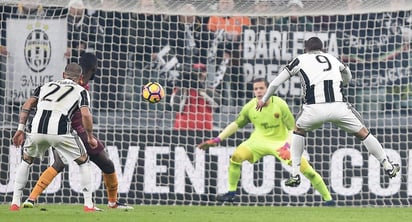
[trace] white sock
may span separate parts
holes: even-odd
[[[80,174],[80,180],[81,188],[84,198],[84,205],[90,208],[91,208],[94,206],[92,198],[92,193],[91,191],[92,187],[91,168],[89,161],[87,161],[87,162],[80,165],[79,164]]]
[[[21,205],[21,199],[23,191],[27,183],[29,174],[30,164],[29,164],[25,161],[21,161],[21,162],[18,167],[16,172],[14,186],[12,204],[11,202],[12,205],[15,204],[19,206]]]
[[[383,166],[385,170],[392,169],[392,164],[387,160],[387,156],[382,146],[376,138],[371,134],[369,134],[363,141],[363,143],[368,150]]]
[[[292,170],[292,174],[293,176],[298,174],[300,171],[301,159],[304,149],[305,137],[297,134],[292,134],[291,143],[291,150]]]

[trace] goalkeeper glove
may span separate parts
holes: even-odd
[[[211,139],[204,142],[198,145],[198,148],[204,150],[208,149],[210,147],[215,146],[222,141],[221,140],[219,137],[217,137],[212,139]]]
[[[290,160],[290,144],[286,142],[278,151],[280,157],[285,160]]]

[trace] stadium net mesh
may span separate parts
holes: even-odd
[[[287,62],[302,51],[304,40],[315,35],[323,40],[327,51],[339,57],[351,67],[354,78],[345,92],[349,100],[363,116],[366,124],[378,138],[392,160],[401,164],[403,178],[410,178],[409,160],[412,137],[410,131],[412,107],[411,74],[412,0],[306,0],[254,1],[236,0],[204,1],[164,0],[118,1],[94,0],[86,1],[45,0],[41,1],[0,1],[1,24],[0,73],[0,124],[1,128],[0,167],[0,203],[7,203],[11,201],[15,172],[21,157],[21,149],[16,149],[10,142],[18,123],[18,113],[22,104],[36,87],[46,82],[61,78],[65,63],[76,62],[83,52],[94,52],[99,60],[99,67],[94,80],[90,83],[96,136],[104,143],[115,166],[118,177],[120,198],[131,204],[173,204],[216,205],[215,195],[227,192],[227,175],[230,155],[236,147],[250,135],[254,127],[248,125],[217,146],[205,152],[196,149],[196,144],[215,136],[236,117],[243,105],[253,97],[252,80],[258,78],[272,80]],[[334,198],[341,205],[399,205],[410,206],[411,182],[400,177],[389,180],[380,168],[378,161],[369,155],[359,141],[327,123],[323,128],[314,131],[307,136],[307,155],[316,171],[323,177]],[[255,164],[243,163],[238,190],[240,205],[295,205],[316,206],[322,204],[322,198],[305,177],[300,187],[288,188],[283,183],[290,175],[290,168],[268,155]],[[39,203],[80,203],[77,164],[69,163],[64,172],[60,174],[39,199]],[[278,90],[277,95],[286,100],[294,114],[299,112],[301,90],[298,78],[292,78]],[[141,99],[142,86],[151,81],[162,83],[167,95],[159,103],[151,104]],[[36,161],[32,168],[29,182],[23,194],[26,198],[41,172],[54,160],[47,155],[45,159]],[[95,199],[97,203],[107,203],[107,197],[99,168],[94,167],[94,181]]]

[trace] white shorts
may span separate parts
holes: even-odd
[[[360,115],[354,108],[350,103],[342,102],[336,102],[332,103],[327,103],[317,104],[303,105],[301,110],[296,119],[296,125],[297,127],[306,131],[311,131],[320,127],[325,123],[330,122],[347,132],[353,134],[358,132],[365,126],[363,121]]]
[[[40,134],[36,134],[26,133],[26,139],[24,145],[24,151],[28,156],[33,157],[38,157],[43,158],[46,150],[51,146],[55,148],[59,153],[61,155],[68,161],[72,161],[80,157],[81,155],[86,154],[86,150],[83,143],[77,135],[65,134],[67,135],[56,135]]]

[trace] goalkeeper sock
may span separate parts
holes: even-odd
[[[79,165],[80,176],[80,180],[81,190],[83,194],[84,200],[84,206],[86,206],[90,208],[94,207],[93,201],[92,198],[92,188],[91,169],[90,162],[88,161],[84,163]]]
[[[115,203],[117,202],[118,188],[118,180],[116,172],[114,172],[110,174],[103,174],[103,175],[104,185],[105,183],[109,203]]]
[[[19,206],[21,205],[21,199],[23,191],[27,183],[29,174],[30,164],[23,160],[19,165],[16,172],[15,177],[14,187],[13,194],[12,205],[15,204]]]
[[[318,191],[321,195],[324,201],[328,201],[332,200],[331,194],[330,193],[324,181],[320,175],[316,172],[308,162],[306,159],[302,159],[301,163],[301,171],[305,177],[309,179],[314,189]]]
[[[304,150],[304,143],[305,138],[304,136],[293,133],[292,136],[291,143],[291,150],[292,170],[292,176],[297,175],[300,169],[301,161],[302,154]]]
[[[238,182],[240,178],[241,168],[241,163],[236,162],[231,159],[230,158],[229,174],[228,176],[229,192],[233,191],[233,192],[237,190]]]
[[[368,150],[383,166],[385,170],[390,169],[392,169],[392,164],[387,160],[387,156],[382,146],[376,138],[371,134],[370,134],[362,141],[365,146]]]
[[[44,191],[57,175],[59,173],[52,167],[48,167],[42,174],[38,180],[35,186],[29,196],[29,200],[30,199],[34,201],[37,200],[37,199],[42,192]]]

